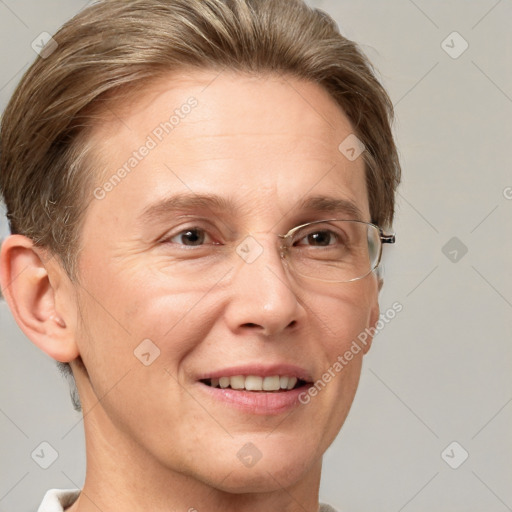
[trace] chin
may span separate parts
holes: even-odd
[[[201,480],[207,481],[211,485],[223,491],[235,494],[272,492],[284,488],[291,487],[307,477],[310,472],[320,468],[321,460],[321,455],[309,452],[303,444],[297,443],[276,445],[276,443],[260,443],[261,451],[259,455],[254,448],[247,447],[246,451],[250,453],[253,448],[255,459],[250,460],[248,456],[245,463],[237,458],[218,458],[215,462],[214,467]]]
[[[225,492],[235,494],[258,493],[266,493],[280,490],[291,487],[303,479],[305,476],[304,468],[290,467],[283,468],[281,463],[265,464],[261,463],[261,467],[245,468],[235,467],[226,479],[214,486]]]

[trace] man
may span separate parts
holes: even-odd
[[[364,332],[371,332],[379,318],[378,292],[382,284],[377,271],[383,244],[395,240],[381,229],[391,227],[400,169],[390,126],[393,106],[357,46],[340,35],[333,20],[297,0],[196,0],[108,0],[85,9],[58,32],[49,50],[26,74],[3,115],[1,138],[0,182],[13,234],[2,244],[1,279],[5,297],[21,330],[40,348],[73,374],[83,412],[87,457],[86,481],[82,490],[49,491],[38,510],[267,511],[317,510],[322,456],[343,425],[356,392],[363,356],[372,344],[368,335],[349,360],[340,358]]]

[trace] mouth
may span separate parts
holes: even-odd
[[[197,381],[201,390],[212,402],[230,406],[245,414],[260,415],[278,415],[289,411],[301,404],[299,397],[313,384],[311,376],[307,371],[296,366],[284,364],[271,366],[259,365],[250,365],[227,368],[200,375]]]
[[[213,378],[201,379],[200,382],[212,388],[229,389],[240,391],[281,393],[279,392],[290,391],[305,386],[307,382],[294,376],[282,375],[267,376],[249,375],[236,375],[234,376],[224,376]]]

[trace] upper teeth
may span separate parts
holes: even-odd
[[[230,387],[234,389],[240,390],[244,389],[250,391],[277,391],[281,389],[291,390],[296,385],[297,381],[297,377],[279,376],[270,376],[264,377],[251,375],[247,376],[237,375],[238,376],[214,378],[211,379],[211,386],[225,388]]]

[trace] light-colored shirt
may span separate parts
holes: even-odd
[[[81,492],[80,489],[62,490],[64,489],[52,489],[47,491],[37,512],[62,512],[73,504],[76,500]],[[320,504],[319,512],[337,512],[333,508],[325,504]]]
[[[80,489],[73,489],[69,490],[59,489],[52,489],[47,491],[40,506],[39,507],[37,512],[62,512],[76,501],[81,491]]]

